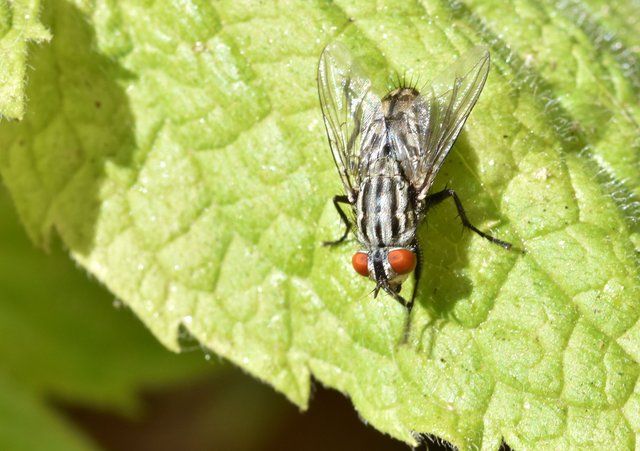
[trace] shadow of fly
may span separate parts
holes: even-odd
[[[321,55],[318,71],[319,97],[331,150],[346,194],[334,196],[333,202],[345,226],[344,234],[338,239],[324,244],[333,245],[342,243],[353,227],[362,249],[352,256],[354,271],[375,281],[374,297],[383,290],[411,311],[414,303],[422,267],[422,254],[416,236],[416,231],[430,208],[448,198],[453,199],[463,225],[495,244],[510,250],[511,244],[491,236],[471,224],[455,191],[450,189],[429,193],[436,176],[482,91],[489,69],[489,51],[480,45],[470,50],[420,92],[413,86],[400,86],[381,99],[372,92],[371,83],[344,45],[336,42],[328,45]],[[402,285],[413,271],[415,281],[412,294],[408,301],[400,295]],[[349,204],[352,213],[349,217],[339,204]]]

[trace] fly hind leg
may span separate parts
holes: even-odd
[[[351,205],[347,196],[345,195],[336,195],[333,199],[333,203],[341,218],[345,226],[345,230],[342,236],[338,239],[334,241],[326,241],[322,243],[325,246],[331,246],[339,244],[343,242],[346,238],[351,228],[351,223],[348,218],[345,212],[340,208],[339,204],[341,203]]]
[[[455,204],[463,225],[489,241],[502,247],[508,250],[512,247],[512,244],[496,238],[478,229],[468,220],[461,202],[459,198],[453,189],[444,188],[444,190],[427,196],[426,201],[427,209],[437,204],[450,197],[454,199]]]

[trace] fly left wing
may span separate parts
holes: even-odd
[[[394,142],[394,149],[405,174],[417,193],[417,199],[424,199],[433,183],[436,175],[453,145],[483,88],[488,74],[490,58],[487,48],[483,46],[477,46],[463,55],[452,66],[436,77],[428,88],[416,98],[412,106],[412,112],[416,122],[414,132],[417,139],[417,146],[399,142]]]
[[[337,42],[328,45],[321,55],[318,70],[318,88],[323,117],[333,157],[343,183],[349,201],[353,205],[356,201],[363,172],[362,168],[363,158],[368,153],[381,146],[385,133],[385,124],[380,99],[371,92],[371,81],[367,78],[348,50],[341,44]]]

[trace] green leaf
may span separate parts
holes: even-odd
[[[599,3],[516,1],[506,7],[500,2],[354,2],[320,3],[198,2],[185,6],[128,1],[77,6],[52,0],[42,18],[56,36],[49,46],[33,49],[29,79],[30,111],[23,123],[1,124],[0,169],[31,239],[45,245],[54,228],[76,259],[132,308],[165,345],[178,351],[182,327],[207,347],[269,383],[302,407],[308,403],[311,376],[348,394],[363,418],[380,430],[413,444],[417,433],[432,433],[462,448],[498,449],[502,439],[515,448],[601,447],[611,443],[632,450],[640,425],[640,398],[635,383],[640,370],[638,231],[638,69],[630,1],[600,9]],[[316,61],[324,45],[337,37],[354,50],[383,93],[388,75],[412,69],[426,79],[445,68],[455,55],[476,44],[488,44],[494,57],[488,83],[457,144],[440,172],[434,190],[447,184],[457,190],[473,223],[527,252],[506,251],[460,229],[452,204],[434,208],[421,232],[425,266],[407,343],[400,344],[407,311],[387,296],[371,297],[372,283],[352,273],[348,257],[358,248],[354,241],[335,248],[320,247],[320,241],[337,236],[342,229],[330,198],[341,189],[325,138],[315,88]]]
[[[28,48],[29,42],[40,43],[51,39],[50,33],[39,21],[40,2],[36,0],[24,0],[20,1],[0,0],[0,118],[15,119],[22,119],[25,111],[25,95]]]
[[[22,387],[13,384],[0,375],[0,449],[16,451],[28,451],[42,449],[54,451],[84,451],[97,449],[89,440],[60,418],[50,409],[45,406],[31,393],[24,391]]]

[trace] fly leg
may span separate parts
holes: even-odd
[[[416,254],[417,259],[416,266],[414,270],[414,287],[413,285],[411,300],[407,303],[405,305],[407,309],[407,315],[403,335],[401,342],[402,344],[407,343],[411,321],[411,314],[417,293],[419,283],[421,275],[423,259],[422,252],[418,242],[414,239],[410,249]]]
[[[453,189],[444,188],[446,189],[428,196],[425,201],[427,210],[431,207],[450,197],[454,199],[458,213],[464,226],[470,229],[491,242],[500,246],[508,250],[512,247],[512,244],[496,238],[483,232],[477,228],[468,220],[461,202],[459,198]]]
[[[385,285],[381,285],[374,290],[374,298],[377,297],[380,288],[384,289],[384,291],[392,297],[398,302],[402,305],[410,310],[412,302],[407,302],[399,293],[401,286],[398,286],[393,288],[387,283],[383,284]]]
[[[351,224],[347,216],[343,210],[339,207],[339,203],[351,205],[347,196],[345,195],[336,195],[333,199],[333,203],[340,216],[342,220],[345,225],[345,230],[342,236],[338,239],[334,241],[326,241],[322,243],[325,246],[331,246],[339,244],[345,240],[350,230]]]
[[[411,299],[406,305],[407,309],[410,314],[413,307],[417,292],[422,270],[423,257],[422,256],[422,251],[416,239],[411,245],[411,250],[415,253],[417,258],[416,265],[414,272],[414,286],[413,286]]]

